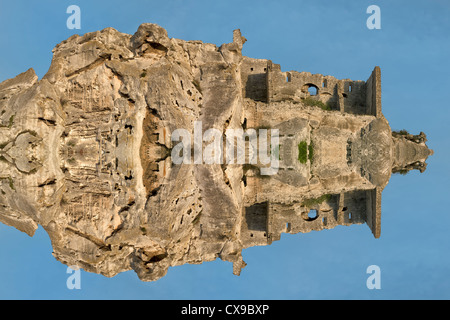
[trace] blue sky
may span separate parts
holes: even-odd
[[[447,165],[449,153],[448,124],[450,111],[450,63],[450,2],[444,0],[416,1],[349,1],[336,0],[320,1],[188,1],[49,1],[0,1],[0,82],[33,67],[40,79],[49,68],[52,56],[51,50],[56,44],[76,33],[82,34],[109,27],[132,35],[141,23],[152,22],[166,28],[170,37],[214,43],[218,45],[232,41],[232,30],[238,28],[248,40],[244,45],[243,54],[255,58],[265,58],[281,65],[283,71],[296,70],[366,81],[375,65],[381,66],[383,112],[393,129],[407,129],[413,133],[425,132],[435,154],[429,158],[426,173],[412,172],[405,176],[393,175],[383,193],[381,239],[374,239],[366,224],[306,234],[286,235],[270,246],[249,248],[242,253],[248,265],[239,277],[232,275],[232,264],[218,260],[200,265],[187,265],[169,269],[167,276],[154,283],[141,282],[132,271],[110,278],[82,272],[81,290],[67,290],[67,267],[54,259],[48,235],[40,227],[33,238],[5,225],[0,225],[0,299],[41,299],[356,299],[450,299],[450,243],[448,198],[450,175]],[[381,290],[368,290],[366,286],[366,268],[373,263],[381,268]],[[81,30],[66,29],[67,8],[72,3],[81,8]],[[368,30],[366,8],[373,3],[381,8],[381,30]]]

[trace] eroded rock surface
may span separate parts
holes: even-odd
[[[232,42],[218,46],[198,41],[185,41],[168,37],[166,30],[155,24],[142,24],[134,35],[121,33],[112,28],[69,38],[55,47],[53,59],[48,72],[40,81],[32,69],[0,84],[0,221],[32,236],[39,224],[49,233],[55,258],[66,264],[110,277],[132,268],[143,281],[152,281],[161,278],[171,266],[200,263],[218,258],[232,262],[234,274],[239,274],[244,265],[242,250],[248,246],[269,244],[285,232],[295,233],[327,229],[340,225],[367,223],[376,237],[380,237],[381,193],[392,173],[425,168],[425,161],[432,152],[426,145],[426,135],[393,134],[381,111],[381,72],[377,66],[367,81],[338,80],[333,77],[300,72],[282,72],[280,67],[268,60],[243,57],[241,51],[246,39],[235,29]],[[261,176],[258,164],[205,163],[174,164],[170,155],[174,147],[172,132],[181,128],[192,132],[197,122],[202,122],[202,130],[217,129],[226,136],[226,129],[279,129],[279,167],[275,175]],[[191,148],[202,151],[205,146],[194,143]]]

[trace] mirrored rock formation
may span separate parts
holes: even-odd
[[[199,41],[185,41],[168,37],[166,30],[154,24],[142,24],[133,36],[109,28],[81,36],[75,35],[55,46],[51,67],[40,81],[32,69],[0,84],[0,221],[32,236],[40,224],[49,233],[55,258],[65,264],[110,277],[132,268],[144,282],[162,278],[171,266],[200,263],[218,258],[232,262],[235,275],[245,266],[241,250],[256,245],[269,245],[283,234],[325,230],[340,225],[367,224],[376,239],[381,235],[381,195],[393,172],[405,173],[412,169],[425,170],[427,157],[433,153],[426,145],[426,134],[412,135],[405,131],[393,132],[382,113],[380,68],[376,67],[366,81],[355,81],[305,72],[282,72],[280,66],[269,60],[244,57],[240,52],[246,39],[236,29],[233,34],[233,42],[217,46]],[[180,165],[172,161],[175,142],[172,133],[181,128],[193,133],[196,123],[201,123],[201,134],[212,128],[222,133],[225,142],[227,129],[241,129],[258,135],[265,129],[279,129],[278,167],[274,174],[263,175],[261,163],[205,163],[201,157],[209,142],[202,134],[199,144],[193,141],[194,159]]]

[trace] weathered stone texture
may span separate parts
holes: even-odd
[[[49,233],[54,255],[61,262],[110,277],[132,268],[142,280],[151,281],[161,278],[171,266],[222,259],[233,263],[233,273],[238,274],[245,265],[241,252],[245,247],[269,244],[285,232],[293,233],[327,229],[340,225],[367,223],[376,237],[380,237],[381,192],[388,182],[391,173],[414,168],[424,170],[426,158],[432,153],[426,145],[426,135],[404,135],[393,133],[381,112],[381,73],[377,66],[367,81],[343,79],[303,72],[282,72],[281,67],[268,60],[243,57],[241,51],[246,39],[235,29],[232,42],[218,47],[212,44],[170,38],[162,27],[154,24],[142,24],[133,36],[109,28],[80,36],[76,34],[53,48],[53,60],[47,73],[40,81],[32,69],[0,84],[0,221],[32,236],[39,224]],[[278,129],[280,133],[280,165],[277,175],[260,176],[258,165],[216,164],[175,164],[171,161],[172,133],[180,128],[193,132],[196,121],[201,121],[203,132],[213,127],[223,133],[230,128]],[[307,158],[301,161],[300,146],[303,142],[308,149]],[[205,147],[193,141],[194,155]]]

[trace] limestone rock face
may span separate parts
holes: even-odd
[[[334,77],[293,72],[284,73],[269,60],[244,58],[241,51],[246,39],[235,29],[232,42],[219,47],[207,43],[169,38],[166,30],[156,24],[142,24],[133,36],[110,28],[67,39],[53,48],[53,60],[47,73],[40,81],[32,69],[0,84],[0,221],[32,236],[39,224],[49,233],[54,255],[61,262],[110,277],[132,268],[143,281],[152,281],[161,278],[171,266],[222,259],[233,263],[233,272],[238,275],[245,264],[242,258],[242,249],[254,245],[266,245],[279,238],[282,232],[305,232],[330,228],[340,224],[367,223],[377,237],[379,236],[381,191],[388,182],[392,171],[424,167],[426,158],[432,153],[426,145],[426,135],[400,136],[392,132],[381,111],[380,72],[376,68],[368,81],[339,80]],[[227,162],[207,164],[195,156],[205,151],[205,137],[191,141],[193,160],[182,164],[173,163],[174,134],[179,128],[195,134],[199,124],[201,133],[214,128],[226,141],[228,129],[267,129],[278,129],[280,136],[279,167],[273,176],[260,175],[261,164],[244,165]],[[307,216],[310,210],[316,210],[316,217]],[[318,90],[312,95],[310,88]]]

